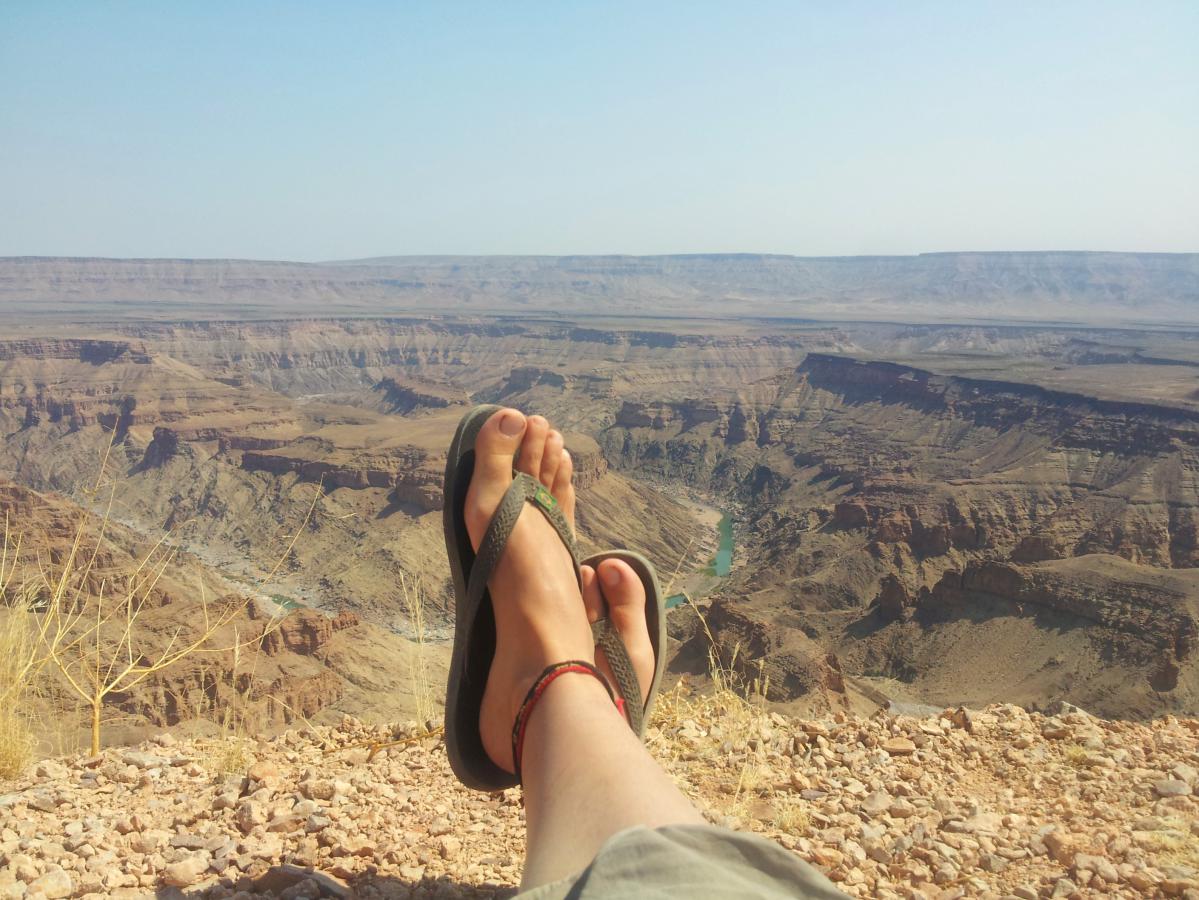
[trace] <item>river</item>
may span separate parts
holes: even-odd
[[[734,551],[733,525],[731,515],[722,511],[717,527],[719,538],[716,553],[707,563],[701,571],[703,575],[719,578],[727,577],[731,571]],[[686,602],[686,594],[676,593],[666,599],[666,609],[674,608]],[[707,593],[716,586],[709,583],[700,593]]]

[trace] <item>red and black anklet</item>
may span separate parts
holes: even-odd
[[[569,673],[585,673],[593,676],[603,684],[610,698],[616,703],[616,698],[607,680],[594,664],[581,660],[569,660],[548,666],[540,675],[529,690],[516,716],[512,734],[512,743],[514,770],[517,780],[521,780],[521,763],[525,733],[529,717],[535,705],[546,689],[557,677]]]

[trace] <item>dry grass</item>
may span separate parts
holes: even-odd
[[[706,781],[722,784],[731,798],[721,812],[736,819],[760,818],[761,797],[770,794],[772,773],[748,749],[748,741],[756,736],[765,715],[769,683],[763,672],[764,660],[747,666],[740,659],[740,645],[735,646],[727,660],[722,659],[717,642],[701,611],[687,595],[687,603],[695,613],[709,641],[708,667],[711,684],[708,690],[696,691],[683,679],[659,695],[653,722],[659,729],[659,749],[676,761],[685,760],[689,778],[696,784]],[[770,807],[772,820],[781,820],[790,828],[807,828],[802,810]],[[692,727],[707,735],[702,740],[709,745],[702,753],[697,751],[688,735]],[[728,762],[737,767],[735,774],[728,771]],[[742,674],[747,670],[756,672],[752,677]]]
[[[428,729],[436,713],[433,688],[430,681],[426,649],[425,610],[425,596],[420,580],[401,571],[400,584],[402,599],[413,632],[412,637],[416,647],[410,659],[409,674],[410,687],[414,701],[417,721]]]
[[[19,573],[20,540],[13,535],[6,514],[0,552],[0,778],[12,778],[20,774],[33,760],[36,744],[33,734],[33,713],[31,703],[37,695],[41,673],[45,660],[39,654],[39,628],[33,608],[36,597],[30,585]]]
[[[209,768],[220,776],[244,774],[253,763],[251,732],[255,731],[255,692],[264,639],[273,631],[278,628],[289,611],[279,607],[259,634],[251,640],[243,641],[235,628],[235,636],[230,649],[232,657],[228,673],[228,681],[236,687],[233,699],[226,702],[218,717],[221,739],[212,744],[212,753],[206,760]],[[290,557],[298,539],[310,522],[317,505],[323,495],[323,482],[318,484],[312,503],[284,552],[267,575],[255,587],[261,591]],[[268,695],[262,700],[281,705],[302,721],[304,717],[275,695]],[[243,658],[248,655],[250,659],[243,678]],[[311,724],[304,720],[305,724],[311,729]]]
[[[229,628],[253,601],[247,596],[234,603],[209,603],[203,576],[197,580],[196,603],[189,622],[163,634],[151,634],[142,617],[152,607],[162,579],[183,574],[173,542],[177,529],[164,535],[145,552],[114,571],[102,571],[98,560],[122,555],[109,553],[111,513],[118,485],[106,475],[111,443],[102,458],[98,477],[88,493],[89,505],[102,509],[97,515],[82,508],[65,552],[39,545],[22,554],[21,539],[15,536],[6,516],[0,555],[0,743],[0,772],[15,772],[28,763],[34,752],[33,732],[62,731],[66,717],[33,713],[34,684],[43,675],[53,675],[59,689],[39,698],[41,706],[66,711],[65,696],[86,706],[93,754],[99,752],[102,726],[110,721],[109,695],[125,693],[184,659],[197,655],[233,652],[235,680],[243,647],[261,648],[262,640],[281,623],[283,615],[272,616],[253,636],[243,637],[234,626],[232,641],[225,639]],[[324,493],[319,484],[310,508],[263,585],[284,565]],[[232,733],[245,728],[246,710],[233,703],[218,713]],[[245,700],[253,689],[252,674],[245,684]]]
[[[797,803],[792,802],[779,808],[772,822],[773,827],[780,832],[795,837],[801,837],[807,834],[811,827],[811,817],[805,808]]]
[[[33,760],[36,743],[33,737],[30,724],[24,716],[13,708],[2,708],[0,712],[0,780],[15,778],[22,774]]]
[[[1087,750],[1082,746],[1078,744],[1069,744],[1064,747],[1062,753],[1064,761],[1069,765],[1075,768],[1083,768],[1087,767]]]
[[[219,721],[223,739],[212,745],[212,754],[206,761],[210,769],[221,776],[243,774],[254,761],[249,751],[250,741],[248,735],[252,692],[262,643],[260,639],[257,643],[248,677],[239,682],[238,677],[242,662],[243,648],[240,641],[235,641],[229,675],[230,682],[239,686],[234,699],[226,704]]]
[[[250,751],[253,742],[243,734],[231,734],[211,744],[212,753],[205,761],[209,770],[220,776],[244,775],[253,763],[254,758]]]
[[[1161,864],[1182,866],[1199,869],[1199,836],[1191,832],[1191,822],[1180,818],[1164,819],[1165,830],[1152,832],[1145,849],[1154,855],[1156,863]]]

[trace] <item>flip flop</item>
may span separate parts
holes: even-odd
[[[443,528],[455,592],[455,638],[447,682],[445,740],[451,768],[467,787],[489,792],[518,785],[518,777],[496,765],[486,754],[478,727],[479,712],[495,648],[495,621],[487,583],[526,502],[546,516],[570,554],[581,589],[581,571],[573,534],[553,495],[534,478],[514,471],[514,480],[496,510],[477,554],[471,544],[464,517],[465,500],[475,462],[475,442],[482,425],[502,407],[487,405],[474,408],[461,419],[448,453],[444,484]],[[625,560],[641,578],[647,593],[647,621],[656,655],[655,673],[647,703],[624,703],[630,725],[641,738],[661,680],[665,658],[664,598],[650,562],[632,551],[613,551],[588,558],[589,565],[611,557]],[[639,683],[621,639],[605,617],[591,626],[598,645],[604,650],[622,697],[641,698]]]
[[[630,566],[642,582],[646,596],[646,613],[647,625],[655,660],[655,670],[645,704],[640,704],[641,689],[639,680],[629,658],[627,650],[617,631],[605,615],[592,624],[593,636],[597,647],[603,650],[617,683],[614,687],[624,700],[623,707],[630,725],[639,738],[643,739],[663,677],[666,661],[667,634],[665,610],[665,595],[661,588],[653,564],[641,554],[627,550],[610,550],[589,557],[582,563],[597,570],[600,563],[608,559],[618,559]]]

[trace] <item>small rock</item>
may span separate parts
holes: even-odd
[[[1193,786],[1199,785],[1199,770],[1189,765],[1179,762],[1170,770],[1175,779],[1179,780]]]
[[[35,776],[40,779],[61,779],[66,777],[68,773],[67,767],[54,760],[48,759],[39,763],[35,769]]]
[[[886,752],[893,756],[902,756],[911,755],[917,749],[915,744],[911,739],[900,737],[894,737],[883,742],[882,747]]]
[[[1187,900],[1192,896],[1199,893],[1199,880],[1190,878],[1168,878],[1160,882],[1159,887],[1162,893],[1170,897],[1182,897]]]
[[[1077,843],[1071,836],[1060,831],[1053,831],[1044,835],[1042,839],[1051,856],[1062,865],[1069,868],[1073,866],[1077,852]]]
[[[208,869],[210,860],[208,854],[200,852],[191,854],[180,860],[166,866],[163,875],[164,881],[169,885],[179,887],[189,886],[199,880]]]
[[[57,810],[58,804],[56,798],[48,793],[41,792],[30,795],[26,800],[27,805],[31,808],[44,812],[53,812]]]
[[[1042,736],[1048,739],[1056,740],[1060,740],[1068,738],[1072,735],[1072,730],[1069,725],[1056,718],[1050,718],[1042,725],[1041,732]]]
[[[49,900],[60,900],[71,897],[74,891],[74,885],[70,876],[61,867],[53,867],[40,877],[33,881],[28,888],[28,894],[35,894],[40,892]]]
[[[996,813],[979,812],[956,824],[958,830],[965,833],[981,833],[998,834],[1002,828],[1002,816]],[[950,830],[947,825],[945,830]]]
[[[986,853],[981,856],[979,862],[979,867],[985,871],[994,874],[1002,873],[1010,864],[1008,860],[996,854]]]
[[[1062,878],[1057,881],[1051,894],[1051,898],[1058,898],[1069,897],[1079,890],[1078,886],[1068,878]]]
[[[254,881],[253,886],[255,891],[265,893],[280,893],[306,880],[314,881],[324,895],[345,900],[353,895],[348,885],[340,879],[329,874],[288,864],[273,867]],[[423,868],[409,867],[401,867],[400,873],[403,878],[419,881],[424,875]]]
[[[332,824],[332,820],[328,817],[313,813],[306,819],[306,832],[313,833],[319,832],[327,828]]]
[[[307,799],[327,801],[332,800],[336,793],[334,782],[327,780],[320,780],[311,779],[301,782],[298,786],[301,794]]]
[[[1104,857],[1092,854],[1076,853],[1074,860],[1074,868],[1078,871],[1090,871],[1109,884],[1115,884],[1119,879],[1119,875],[1114,865]]]
[[[1173,779],[1166,779],[1154,783],[1153,788],[1155,793],[1160,797],[1164,798],[1180,796],[1189,796],[1192,792],[1190,786],[1184,781]]]
[[[844,861],[844,857],[842,853],[834,849],[825,847],[813,847],[809,855],[810,861],[816,865],[826,869],[833,869],[840,865]]]
[[[883,791],[878,791],[869,795],[862,801],[861,808],[863,811],[872,816],[880,815],[890,807],[892,800],[889,794]]]
[[[239,794],[234,791],[228,791],[218,795],[213,802],[213,810],[219,810],[236,807],[239,799]]]
[[[898,799],[891,804],[888,809],[888,813],[895,818],[909,818],[915,815],[916,809],[914,805],[907,801],[902,799]]]
[[[454,837],[448,835],[444,835],[439,838],[438,846],[440,854],[443,859],[450,860],[456,858],[461,849],[461,841]]]
[[[235,816],[238,825],[244,833],[248,833],[257,825],[267,823],[267,808],[262,802],[247,798],[240,803],[236,809]]]
[[[955,881],[958,876],[958,870],[952,865],[947,863],[938,867],[934,875],[934,883],[941,884],[949,884]]]
[[[19,853],[8,854],[7,861],[7,868],[16,879],[27,883],[36,880],[39,876],[39,870],[28,855]]]
[[[134,834],[130,839],[130,848],[135,852],[147,855],[157,852],[170,838],[169,833],[164,830],[156,829],[149,829],[143,832]]]
[[[275,780],[279,778],[279,770],[273,763],[265,760],[257,762],[249,768],[247,775],[251,780],[259,782],[265,782]]]
[[[121,756],[122,760],[127,764],[142,769],[162,768],[169,767],[170,760],[152,753],[137,751],[125,751]]]

